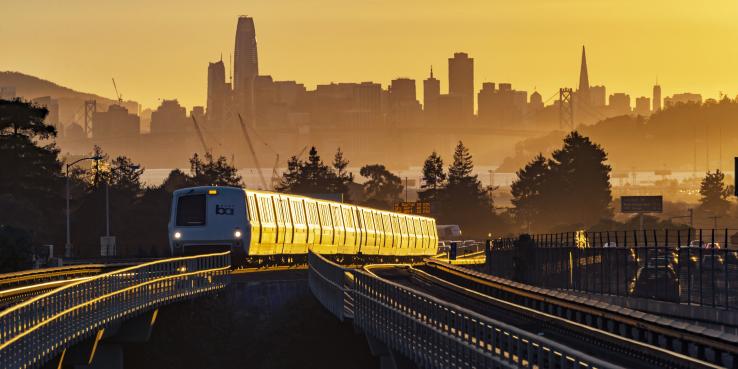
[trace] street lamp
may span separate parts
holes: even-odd
[[[89,160],[93,160],[98,161],[102,159],[102,156],[96,155],[95,156],[82,158],[75,161],[71,163],[66,163],[66,170],[65,174],[66,178],[66,233],[65,256],[68,258],[72,256],[72,248],[70,230],[70,188],[69,169],[74,165],[82,161]]]

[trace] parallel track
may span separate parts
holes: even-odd
[[[550,338],[576,349],[585,352],[628,368],[719,368],[719,366],[655,346],[626,338],[567,319],[535,310],[529,307],[496,298],[452,282],[443,278],[409,266],[390,268],[376,266],[366,268],[381,277],[386,278],[444,299],[495,319]]]

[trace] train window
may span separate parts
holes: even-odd
[[[177,226],[200,226],[205,225],[206,219],[206,198],[205,194],[201,194],[197,195],[180,196],[177,202],[177,211],[176,222]]]

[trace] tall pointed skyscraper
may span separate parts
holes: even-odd
[[[582,48],[581,65],[580,69],[579,84],[578,90],[576,95],[579,103],[586,104],[590,104],[590,89],[586,59],[585,47],[583,45]]]
[[[253,86],[254,80],[258,74],[258,66],[257,47],[254,22],[253,18],[246,16],[240,16],[238,20],[235,42],[234,76],[233,83],[236,111],[242,113],[249,118],[253,118]]]

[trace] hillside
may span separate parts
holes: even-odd
[[[98,105],[98,110],[106,110],[108,105],[112,104],[114,100],[94,94],[77,91],[37,77],[13,71],[0,71],[0,86],[14,86],[16,90],[16,95],[21,98],[30,100],[38,97],[49,96],[59,100],[59,115],[60,121],[64,123],[79,122],[82,118],[85,100],[96,100]],[[129,101],[124,104],[129,110],[136,109],[134,112],[138,111],[137,103]]]
[[[605,119],[592,125],[578,127],[579,131],[607,150],[609,162],[616,171],[645,170],[649,171],[668,168],[675,171],[690,171],[703,172],[718,168],[732,170],[732,158],[738,156],[738,101],[725,99],[719,102],[712,101],[701,104],[680,104],[653,114],[649,118],[630,116],[622,116]],[[524,140],[515,145],[515,154],[506,158],[498,170],[500,172],[515,172],[531,160],[539,152],[547,156],[555,149],[560,148],[564,132],[554,131],[545,136]]]

